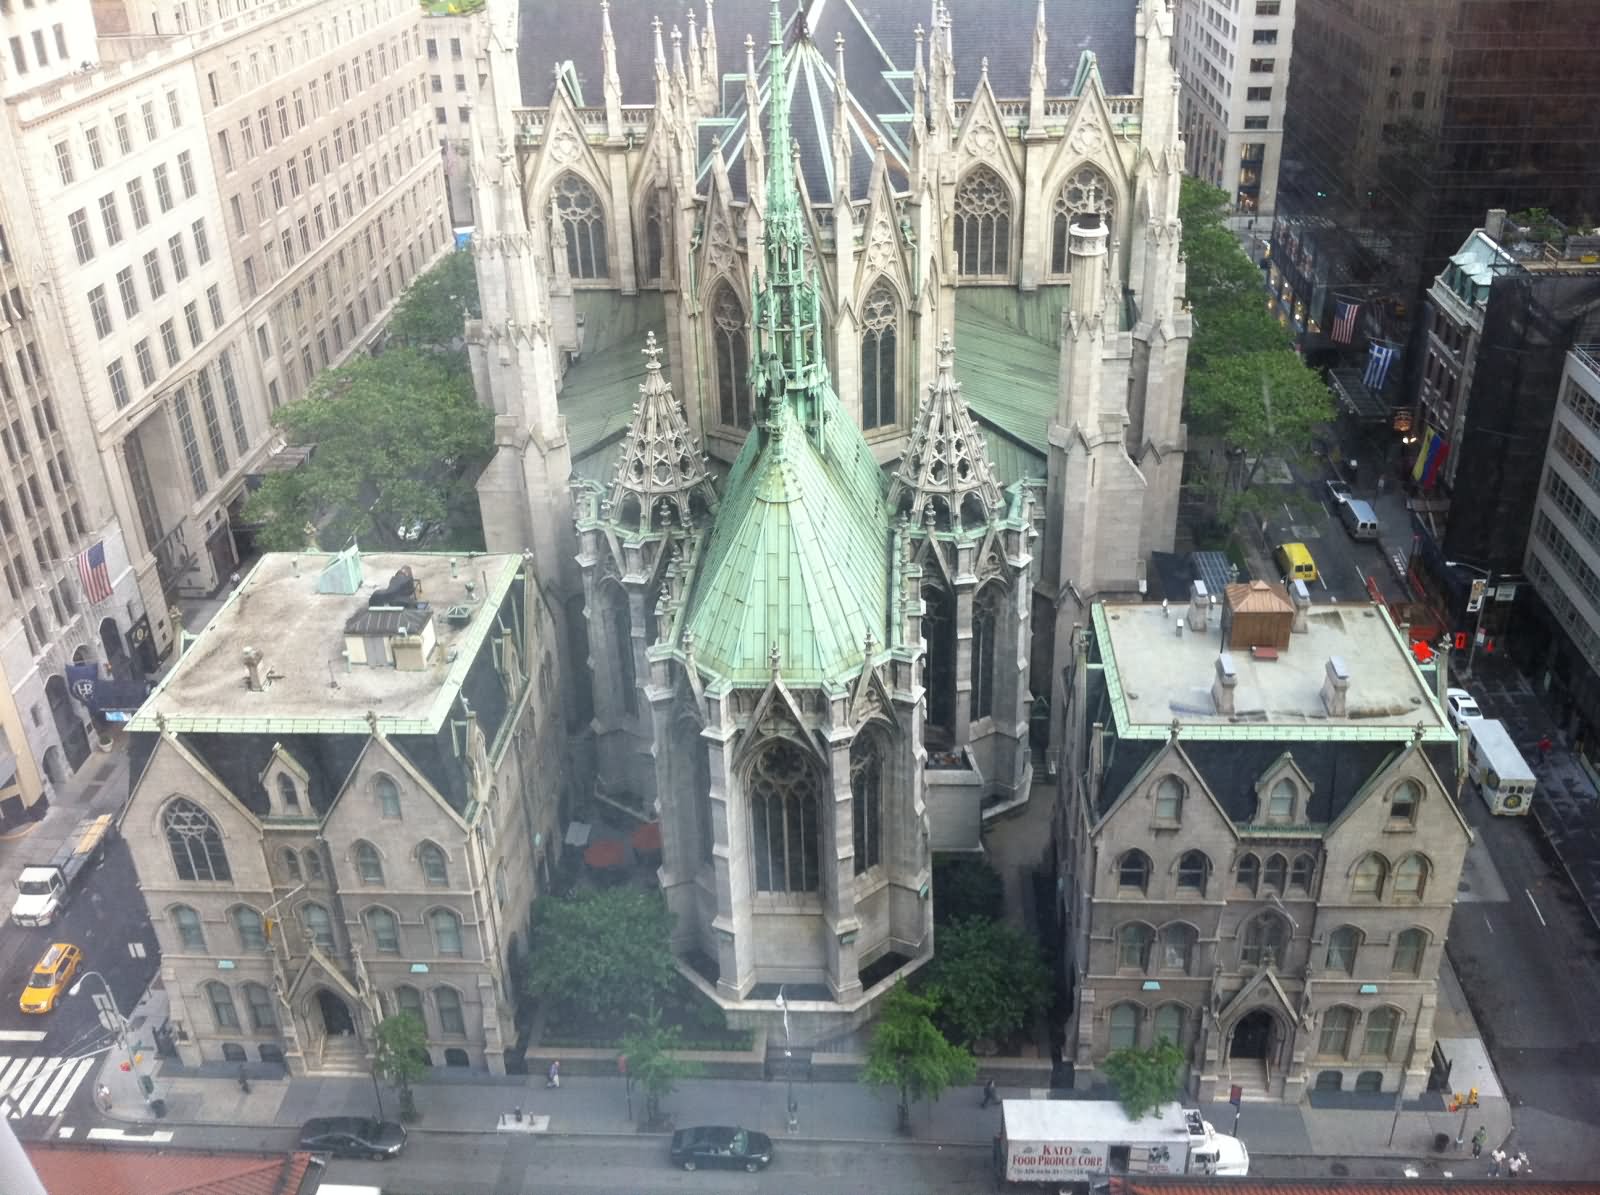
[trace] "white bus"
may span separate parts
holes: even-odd
[[[1497,720],[1476,719],[1465,722],[1470,732],[1468,755],[1469,774],[1491,812],[1498,815],[1523,816],[1530,811],[1536,783],[1535,775],[1512,740],[1503,723]]]

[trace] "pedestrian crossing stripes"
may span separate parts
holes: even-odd
[[[57,1116],[65,1110],[73,1095],[98,1060],[98,1056],[75,1058],[43,1057],[16,1058],[0,1056],[0,1105],[9,1119],[17,1120],[27,1116]]]

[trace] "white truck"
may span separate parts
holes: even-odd
[[[1497,720],[1475,719],[1464,722],[1469,731],[1468,754],[1468,772],[1491,813],[1498,815],[1523,816],[1530,812],[1536,785],[1536,776],[1521,754],[1503,723]]]
[[[1247,1176],[1250,1161],[1245,1145],[1235,1137],[1217,1133],[1198,1111],[1170,1104],[1137,1121],[1130,1119],[1118,1101],[1016,1100],[1002,1100],[1003,1129],[995,1141],[996,1173],[1009,1183],[1085,1188],[1110,1174]]]
[[[110,814],[82,820],[48,862],[25,865],[15,881],[19,893],[11,914],[12,921],[18,926],[44,926],[52,923],[64,907],[84,871],[103,857],[105,846],[114,833],[114,819]]]

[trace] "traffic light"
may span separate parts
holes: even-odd
[[[1469,637],[1467,632],[1463,631],[1457,631],[1454,636],[1454,649],[1458,651],[1466,650],[1468,646]]]

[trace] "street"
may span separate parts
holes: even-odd
[[[1365,579],[1374,577],[1386,596],[1395,599],[1404,595],[1378,542],[1357,542],[1346,533],[1326,487],[1326,478],[1332,475],[1332,468],[1322,457],[1316,457],[1314,471],[1317,475],[1310,480],[1290,479],[1289,467],[1280,465],[1275,488],[1286,497],[1268,514],[1265,536],[1268,556],[1280,543],[1303,542],[1318,566],[1318,581],[1309,585],[1313,602],[1366,602],[1369,598]],[[1384,526],[1383,533],[1386,539],[1399,534],[1404,528]],[[1356,495],[1371,500],[1371,495],[1362,490]],[[1270,576],[1277,577],[1275,561]]]

